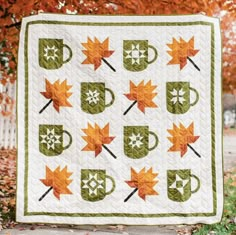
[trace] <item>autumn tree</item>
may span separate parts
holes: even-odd
[[[232,92],[236,91],[236,7],[235,0],[158,0],[160,1],[149,0],[65,0],[0,0],[0,53],[1,81],[4,85],[7,82],[13,82],[16,78],[17,58],[17,54],[19,38],[19,32],[22,18],[31,15],[37,14],[41,12],[45,12],[71,14],[115,14],[156,15],[183,14],[206,14],[204,15],[219,17],[221,21],[223,50],[223,73],[224,85],[223,87],[225,92]]]

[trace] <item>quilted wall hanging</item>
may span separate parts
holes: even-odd
[[[21,222],[36,222],[82,224],[145,224],[214,223],[221,219],[223,203],[222,158],[221,81],[221,39],[218,19],[200,15],[184,16],[75,16],[47,14],[41,14],[23,19],[20,40],[18,75],[18,169],[17,192],[17,220]]]

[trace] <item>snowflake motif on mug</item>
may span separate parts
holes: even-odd
[[[39,142],[44,143],[48,144],[47,145],[47,149],[55,149],[55,144],[59,143],[58,144],[62,143],[61,142],[60,140],[61,136],[60,135],[56,135],[55,132],[55,130],[53,129],[51,130],[47,128],[47,134],[45,135],[41,135],[39,136],[43,139]]]
[[[184,97],[183,96],[185,95],[185,91],[183,91],[182,87],[181,89],[177,90],[179,89],[175,90],[177,89],[172,89],[174,90],[170,92],[173,97],[171,100],[173,103],[174,104],[178,103],[177,102],[181,104],[183,104],[184,101],[186,101]]]
[[[92,103],[97,104],[98,100],[99,102],[99,97],[100,93],[97,92],[97,90],[92,91],[90,90],[85,94],[87,95],[86,102],[87,100],[90,105]]]
[[[58,57],[57,53],[58,49],[55,48],[55,46],[50,47],[47,45],[45,49],[44,47],[44,53],[45,51],[44,58],[45,56],[47,60],[55,60],[56,58],[57,57]]]
[[[138,148],[142,147],[140,146],[143,145],[142,138],[143,140],[143,135],[142,137],[140,133],[139,132],[136,136],[133,132],[131,136],[129,136],[129,140],[130,138],[129,146],[130,144],[132,148],[136,147]]]

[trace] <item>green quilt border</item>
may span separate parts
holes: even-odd
[[[25,159],[24,192],[24,216],[38,216],[43,215],[50,216],[85,217],[130,217],[147,218],[170,217],[206,217],[215,216],[217,211],[216,179],[215,156],[215,123],[214,100],[215,98],[214,93],[214,89],[215,85],[214,82],[215,58],[214,54],[215,46],[214,23],[207,22],[203,21],[185,22],[115,22],[111,23],[103,22],[79,22],[59,21],[39,20],[28,22],[26,25],[24,47],[25,76],[25,147]],[[211,131],[212,149],[211,153],[212,167],[212,182],[213,204],[213,211],[208,213],[161,213],[157,214],[123,213],[68,213],[46,212],[29,212],[28,209],[28,142],[28,114],[29,110],[28,103],[28,78],[28,40],[29,26],[37,24],[59,24],[68,25],[91,26],[180,26],[205,25],[211,27]]]

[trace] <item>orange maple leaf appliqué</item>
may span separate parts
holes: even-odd
[[[60,200],[60,195],[63,194],[72,194],[72,193],[68,188],[69,184],[73,181],[72,180],[68,178],[72,175],[72,173],[67,171],[67,166],[63,168],[65,169],[60,170],[60,167],[58,167],[53,171],[48,167],[46,165],[46,178],[44,179],[40,179],[41,182],[46,186],[51,187],[52,190],[53,188],[53,193],[55,197],[59,200]]]
[[[83,47],[87,50],[82,50],[82,52],[88,57],[81,63],[84,64],[93,64],[94,66],[94,70],[101,66],[103,60],[105,63],[109,63],[103,59],[109,57],[113,54],[114,51],[110,50],[109,49],[109,38],[107,38],[102,42],[99,41],[95,36],[94,41],[94,42],[88,37],[87,43],[82,43]]]
[[[134,189],[138,190],[138,195],[144,200],[145,200],[147,195],[158,195],[158,192],[153,189],[153,188],[158,182],[157,180],[153,180],[158,176],[158,173],[153,173],[151,167],[150,169],[146,171],[144,167],[140,172],[136,172],[131,166],[131,180],[129,181],[124,181],[132,188],[136,188]]]
[[[87,145],[81,150],[84,151],[95,151],[95,157],[102,152],[102,147],[108,148],[103,145],[107,144],[110,144],[115,137],[113,136],[109,136],[109,123],[104,126],[104,128],[101,128],[96,124],[96,122],[94,127],[88,123],[88,128],[86,129],[82,129],[82,131],[88,136],[82,136],[82,137],[87,143]]]
[[[174,124],[173,125],[173,129],[168,129],[167,131],[172,135],[171,137],[167,137],[172,144],[173,144],[172,147],[170,147],[168,151],[180,151],[181,155],[182,158],[187,151],[188,146],[189,147],[193,148],[188,144],[193,143],[201,136],[194,136],[194,124],[193,122],[186,128],[181,122],[179,127]]]
[[[174,38],[173,37],[173,41],[171,44],[167,44],[167,46],[172,50],[167,52],[172,58],[168,63],[168,65],[174,64],[178,64],[180,65],[180,69],[184,68],[187,63],[187,59],[188,60],[199,70],[200,70],[196,65],[196,64],[189,58],[196,55],[199,51],[194,49],[194,37],[191,38],[188,42],[183,39],[180,36],[180,41],[178,41]]]
[[[61,106],[64,107],[72,107],[72,106],[67,99],[72,95],[72,93],[67,91],[73,86],[71,85],[67,85],[67,80],[65,79],[61,84],[59,80],[59,79],[53,83],[51,83],[46,79],[45,78],[46,86],[46,91],[44,92],[39,92],[46,98],[51,100],[44,106],[44,107],[40,112],[40,113],[52,102],[55,109],[56,109],[58,113]]]
[[[151,82],[151,80],[144,84],[144,80],[143,80],[136,86],[131,80],[130,83],[130,93],[126,94],[124,94],[128,99],[134,101],[138,104],[138,108],[144,113],[145,113],[145,108],[150,107],[150,108],[154,108],[158,106],[153,102],[153,98],[158,94],[153,92],[157,87],[156,85],[152,85]]]

